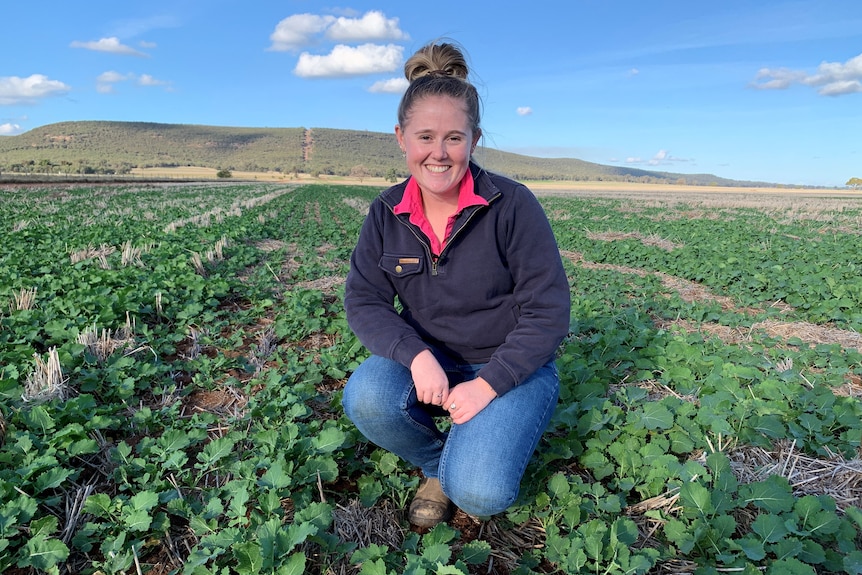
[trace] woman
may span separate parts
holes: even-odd
[[[368,440],[419,467],[425,475],[407,513],[411,524],[427,528],[452,517],[453,503],[469,514],[485,517],[504,511],[516,500],[524,471],[554,411],[560,382],[552,358],[569,328],[570,299],[568,283],[551,228],[539,203],[524,185],[486,171],[470,160],[480,136],[480,104],[476,88],[467,81],[468,69],[462,52],[449,42],[424,46],[405,63],[405,74],[410,84],[400,103],[395,133],[412,177],[382,192],[373,202],[352,255],[344,302],[349,325],[372,354],[350,377],[343,394],[344,411]],[[444,433],[434,420],[448,415],[453,425]]]

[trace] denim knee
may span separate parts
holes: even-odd
[[[495,484],[492,478],[488,478],[484,485],[464,486],[452,481],[446,481],[444,476],[441,481],[444,492],[453,502],[459,508],[467,514],[477,517],[489,517],[506,511],[517,499],[519,492],[519,486],[514,487]]]

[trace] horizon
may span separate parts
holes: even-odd
[[[627,0],[610,6],[549,2],[548,9],[509,13],[461,3],[437,3],[434,10],[392,2],[354,2],[347,8],[310,10],[307,2],[264,2],[248,11],[229,10],[227,4],[190,0],[180,5],[160,0],[119,5],[99,0],[84,8],[40,2],[8,6],[9,22],[32,22],[34,26],[8,26],[0,40],[0,52],[17,55],[0,65],[0,135],[17,135],[42,126],[67,121],[112,121],[250,128],[315,127],[391,133],[405,81],[401,75],[404,59],[430,40],[443,36],[463,46],[483,102],[484,146],[527,156],[577,159],[605,165],[684,174],[712,174],[727,179],[795,185],[838,187],[859,174],[860,146],[854,126],[862,125],[862,3],[849,0],[768,0],[755,6],[742,2],[700,7],[677,1],[654,6]]]

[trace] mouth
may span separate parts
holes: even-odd
[[[427,170],[433,173],[444,173],[449,170],[452,166],[438,165],[425,165]]]

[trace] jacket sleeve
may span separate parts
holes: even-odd
[[[421,351],[430,348],[419,335],[399,314],[395,306],[396,292],[387,274],[379,266],[383,252],[383,229],[391,215],[389,209],[378,199],[373,202],[361,229],[359,238],[351,256],[350,268],[345,287],[344,305],[348,324],[365,347],[373,354],[391,359],[409,368],[412,361]],[[397,224],[390,220],[390,224]]]
[[[510,223],[505,237],[506,255],[514,282],[514,295],[520,314],[516,325],[479,373],[494,389],[498,395],[502,395],[525,380],[538,369],[553,358],[558,347],[569,331],[571,299],[568,280],[564,270],[555,237],[542,207],[530,190],[519,184],[515,191],[518,199],[509,206],[510,212],[504,220]]]

